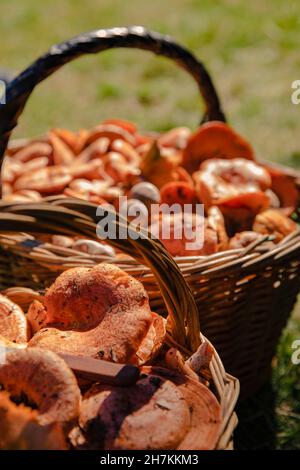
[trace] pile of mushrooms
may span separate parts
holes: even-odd
[[[125,205],[119,201],[121,196],[126,196],[128,210],[124,215],[132,220],[131,214],[137,214],[142,224],[158,237],[173,256],[203,256],[230,249],[244,247],[255,240],[264,239],[263,234],[275,234],[271,243],[278,243],[278,233],[284,236],[296,229],[296,225],[289,217],[299,205],[299,192],[295,179],[278,169],[258,162],[253,149],[247,141],[225,123],[214,121],[203,124],[194,132],[184,127],[174,129],[162,134],[141,134],[133,123],[114,119],[103,122],[89,130],[81,130],[77,133],[62,129],[53,129],[42,139],[35,139],[10,148],[3,164],[3,197],[5,201],[40,201],[44,196],[59,195],[86,200],[121,211]],[[161,214],[158,218],[150,217],[152,204],[176,204],[185,209],[185,221],[196,235],[199,226],[203,227],[204,243],[195,244],[193,249],[188,248],[185,234],[179,237],[176,232],[182,224],[182,214],[168,215]],[[108,258],[121,256],[118,252],[102,243],[95,241],[53,236],[53,245]],[[205,214],[200,216],[196,210],[196,204],[204,204]],[[171,227],[171,234],[165,237],[162,227],[165,223]],[[219,230],[210,214],[211,209],[216,210]],[[190,242],[196,241],[189,236]]]
[[[101,264],[92,268],[73,268],[61,274],[40,300],[33,300],[25,314],[20,307],[3,295],[0,298],[0,449],[70,449],[214,449],[218,441],[221,423],[220,405],[210,390],[204,373],[212,357],[212,350],[208,343],[203,343],[195,354],[186,362],[176,349],[167,349],[165,343],[165,320],[151,311],[147,294],[142,284],[114,265]],[[140,378],[130,386],[108,385],[100,382],[80,381],[59,354],[67,354],[125,364],[134,364],[140,367]]]

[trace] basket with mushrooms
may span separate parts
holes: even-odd
[[[16,145],[9,149],[3,165],[3,201],[10,203],[42,201],[43,197],[60,194],[88,201],[106,207],[113,207],[118,211],[126,210],[125,215],[130,219],[140,216],[139,224],[157,234],[168,250],[174,257],[211,255],[226,250],[245,247],[252,243],[263,239],[262,235],[270,235],[267,246],[272,247],[297,229],[297,225],[290,217],[298,207],[299,195],[296,184],[290,177],[257,162],[250,146],[226,124],[217,121],[204,124],[194,134],[186,128],[178,128],[159,136],[140,135],[133,124],[119,120],[110,120],[102,123],[89,131],[85,130],[75,133],[62,129],[54,129],[42,140],[35,140]],[[116,253],[105,245],[87,240],[53,236],[49,241],[53,244],[91,255],[102,255],[115,258]],[[192,250],[187,247],[185,236],[177,237],[175,228],[182,217],[187,218],[194,229],[202,223],[203,216],[196,213],[196,204],[205,206],[204,242]],[[165,204],[170,207],[177,203],[183,212],[166,214],[159,210]],[[171,236],[163,233],[162,224],[167,222],[170,218]]]
[[[242,397],[252,394],[269,376],[271,362],[281,332],[294,305],[299,289],[300,264],[299,260],[300,236],[297,223],[299,202],[299,174],[293,170],[258,160],[250,144],[228,125],[215,89],[206,68],[191,53],[168,38],[138,27],[94,31],[82,35],[52,49],[12,81],[7,90],[7,104],[0,107],[0,153],[4,158],[2,169],[2,212],[22,213],[21,205],[38,208],[46,200],[56,214],[57,225],[68,225],[69,221],[57,209],[72,198],[74,207],[94,219],[97,206],[109,212],[113,210],[134,222],[138,216],[139,224],[160,240],[179,265],[192,290],[201,315],[204,334],[213,339],[227,368],[242,381]],[[194,132],[183,126],[161,134],[143,132],[135,124],[118,119],[105,120],[91,129],[82,129],[76,132],[56,127],[40,138],[8,142],[29,97],[35,87],[67,62],[83,54],[96,52],[116,47],[132,47],[150,51],[174,60],[195,79],[205,104],[205,112],[200,126]],[[28,234],[19,223],[19,234],[2,233],[0,237],[0,285],[2,289],[16,285],[41,289],[50,285],[59,273],[71,267],[91,267],[103,262],[117,265],[142,281],[148,293],[153,312],[165,314],[165,305],[155,278],[144,263],[135,261],[129,252],[125,256],[116,244],[113,248],[104,241],[81,233],[79,225],[69,230]],[[179,211],[165,213],[156,206],[179,207]],[[165,235],[164,225],[170,227]]]
[[[158,449],[203,450],[232,448],[232,433],[237,421],[233,411],[238,395],[238,381],[226,373],[214,348],[199,332],[197,309],[192,295],[177,266],[161,244],[148,238],[142,240],[122,243],[125,253],[129,251],[140,260],[141,256],[156,274],[169,314],[166,319],[151,310],[148,295],[142,283],[115,265],[103,263],[91,268],[78,267],[67,270],[58,276],[52,285],[43,293],[20,287],[7,289],[0,297],[0,350],[2,360],[0,364],[0,449],[90,449],[119,450]],[[31,219],[26,229],[42,229],[42,223]],[[81,225],[90,229],[90,223],[82,217]],[[138,372],[127,375],[130,367]]]

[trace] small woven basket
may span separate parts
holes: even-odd
[[[271,249],[261,244],[254,243],[245,249],[230,250],[205,257],[183,257],[176,260],[195,297],[201,316],[202,331],[213,340],[227,369],[241,380],[241,398],[251,395],[268,379],[271,369],[270,365],[282,330],[293,308],[300,286],[300,235],[298,231]],[[188,51],[167,37],[148,31],[141,27],[131,27],[96,31],[84,34],[54,47],[11,82],[7,90],[7,104],[0,107],[0,159],[5,153],[12,129],[17,125],[18,120],[31,93],[37,84],[49,76],[66,63],[84,54],[94,53],[112,48],[127,47],[143,49],[172,59],[195,79],[205,104],[205,112],[202,122],[212,120],[226,121],[217,94],[205,67]],[[104,257],[92,256],[40,242],[37,238],[21,233],[17,235],[0,235],[0,288],[19,285],[41,289],[48,285],[58,273],[72,266],[89,266],[105,260]],[[152,308],[161,313],[165,312],[165,305],[155,277],[145,265],[136,260],[124,261],[108,258],[107,261],[116,263],[135,276],[142,278],[151,300]],[[300,174],[288,168],[279,167],[297,187]],[[2,211],[9,211],[13,207],[2,203]]]
[[[131,238],[109,241],[110,244],[133,256],[136,261],[145,265],[150,269],[158,285],[168,313],[167,318],[167,343],[171,346],[176,346],[188,358],[198,347],[205,338],[200,332],[198,311],[193,296],[176,263],[158,240],[153,240],[149,237],[147,232],[143,232],[143,237],[135,239]],[[57,213],[48,203],[33,207],[22,205],[17,208],[14,214],[6,213],[1,214],[0,227],[1,231],[25,230],[30,233],[79,233],[94,239],[96,235],[96,225],[94,219],[75,210],[76,201],[70,200],[68,204],[72,210],[58,205],[58,210],[64,222],[58,225],[56,221]],[[238,380],[226,373],[221,361],[215,349],[213,347],[213,356],[209,366],[208,377],[213,392],[221,405],[222,419],[222,424],[218,441],[217,449],[233,449],[232,435],[237,423],[237,418],[234,411],[239,392],[239,384]],[[39,298],[40,293],[27,288],[17,287],[8,289],[2,292],[25,309],[34,298]],[[117,227],[128,228],[127,222],[124,218],[115,221]],[[86,204],[86,214],[95,207]]]

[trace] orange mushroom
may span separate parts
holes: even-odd
[[[273,209],[269,209],[257,215],[254,222],[253,226],[253,230],[258,233],[267,235],[265,234],[273,235],[275,238],[274,242],[277,243],[283,239],[286,236],[293,232],[297,229],[297,224],[279,210]]]
[[[205,162],[201,165],[200,170],[193,175],[196,185],[196,189],[199,199],[205,204],[206,210],[213,205],[219,207],[225,217],[228,230],[232,232],[250,229],[254,218],[257,213],[269,207],[270,199],[265,191],[271,186],[271,179],[269,173],[262,167],[253,162],[242,159],[223,160],[217,159],[212,159]]]
[[[49,132],[49,142],[51,143],[53,151],[53,159],[54,165],[61,165],[68,166],[72,164],[74,160],[75,156],[74,152],[71,149],[55,132]]]
[[[159,137],[158,142],[160,146],[164,147],[168,147],[181,150],[185,148],[189,139],[191,135],[191,132],[189,128],[185,127],[179,127],[172,129],[169,131],[164,133]]]
[[[226,124],[222,122],[212,121],[204,124],[191,135],[183,152],[183,166],[191,172],[197,170],[200,164],[205,160],[213,158],[227,159],[238,158],[242,158],[250,160],[254,160],[254,152],[249,143]]]
[[[85,145],[86,138],[88,134],[87,130],[82,129],[77,132],[73,132],[69,130],[65,129],[54,128],[50,133],[54,134],[66,144],[72,151],[75,155],[78,155],[82,150]]]
[[[33,141],[23,147],[19,150],[13,155],[13,161],[18,162],[25,163],[33,159],[41,157],[50,157],[52,154],[52,148],[50,144],[46,142]]]
[[[126,158],[123,154],[115,151],[110,151],[112,152],[107,153],[103,160],[105,172],[116,182],[121,182],[125,183],[136,177],[140,175],[140,169]]]
[[[60,192],[69,184],[72,179],[70,173],[66,167],[62,166],[52,166],[44,168],[35,170],[30,173],[20,176],[16,181],[14,185],[14,190],[19,190],[28,189],[36,191],[42,194],[48,194]]]
[[[218,240],[218,251],[226,250],[228,247],[229,238],[226,230],[225,221],[222,213],[219,208],[215,206],[211,206],[208,210],[207,221],[208,226],[217,234]]]
[[[251,244],[252,243],[258,240],[261,236],[259,233],[252,231],[244,231],[237,233],[235,236],[230,239],[229,244],[229,248],[231,249],[235,249],[244,248]]]
[[[70,165],[69,172],[73,180],[76,179],[97,180],[103,180],[110,179],[104,170],[104,166],[101,160],[96,159],[85,163],[80,163],[78,164],[75,160],[73,165]]]
[[[160,214],[154,222],[150,225],[149,230],[155,237],[159,238],[167,250],[174,256],[185,256],[208,255],[217,252],[218,239],[216,232],[208,226],[207,222],[203,216],[197,214],[185,212],[178,212],[180,213]]]
[[[32,323],[34,331],[39,330],[30,341],[28,347],[37,346],[52,350],[59,353],[69,353],[81,356],[89,356],[114,362],[139,364],[150,360],[162,344],[165,333],[165,320],[150,311],[148,296],[142,284],[114,265],[102,264],[91,269],[85,268],[73,268],[61,274],[47,291],[43,300],[43,305],[36,302],[29,312],[29,319]]]
[[[37,202],[41,200],[42,198],[40,194],[37,191],[29,190],[24,189],[10,194],[4,195],[3,198],[6,202]]]
[[[78,417],[81,396],[76,379],[73,373],[62,359],[52,352],[43,350],[36,348],[24,349],[10,348],[6,350],[5,361],[0,363],[0,382],[2,389],[8,393],[11,400],[17,403],[23,403],[27,406],[37,411],[36,418],[37,422],[42,425],[46,425],[54,423],[61,423],[66,430]]]
[[[112,123],[102,123],[95,127],[89,132],[86,141],[87,146],[92,143],[96,140],[103,137],[107,137],[111,142],[117,139],[123,140],[134,146],[135,146],[135,139],[132,133],[123,127],[118,124]]]
[[[26,343],[29,339],[31,335],[30,326],[22,309],[16,304],[3,295],[0,295],[0,335],[12,342],[17,343]]]
[[[196,204],[198,200],[197,197],[196,192],[192,184],[182,181],[178,181],[176,182],[171,182],[167,183],[161,187],[160,191],[161,197],[161,202],[167,204],[171,206],[172,204],[177,203],[183,206],[186,204]]]
[[[79,164],[83,164],[88,162],[92,159],[98,159],[103,157],[107,152],[109,148],[110,144],[110,140],[106,137],[100,137],[87,147],[83,149],[81,153],[77,156],[74,163]]]
[[[47,313],[44,305],[40,301],[35,299],[31,303],[27,312],[27,319],[30,324],[32,333],[34,334],[42,328],[45,323],[46,325],[47,317]]]
[[[190,181],[190,178],[185,169],[178,165],[178,159],[172,155],[163,155],[161,149],[156,141],[154,141],[149,149],[143,157],[140,166],[142,176],[148,181],[159,188],[172,181]]]
[[[108,119],[104,120],[102,124],[105,125],[112,125],[120,128],[123,129],[129,133],[134,135],[136,133],[137,129],[135,124],[131,122],[128,121],[115,118],[110,118],[112,119]]]
[[[176,372],[159,367],[143,367],[140,380],[133,386],[125,388],[95,384],[85,395],[82,404],[79,421],[80,427],[72,440],[73,446],[81,448],[113,450],[166,449],[191,450],[214,449],[219,436],[221,421],[220,406],[214,396],[209,389],[197,381]]]
[[[271,188],[278,197],[280,201],[280,206],[286,215],[291,215],[294,210],[299,207],[300,201],[299,180],[292,174],[287,174],[283,172],[280,168],[276,168],[271,166],[266,166],[271,176],[272,182]]]
[[[21,404],[17,405],[9,399],[9,395],[5,392],[0,392],[0,449],[5,450],[67,450],[67,445],[64,433],[61,425],[57,423],[53,423],[46,425],[41,425],[37,419],[37,411],[27,406]]]
[[[6,337],[2,335],[0,335],[0,357],[2,357],[2,354],[5,353],[6,348],[24,349],[27,347],[27,343],[24,342],[20,343],[16,343],[10,340]]]

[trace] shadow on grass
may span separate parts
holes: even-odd
[[[236,410],[239,418],[239,424],[235,433],[235,448],[242,450],[278,449],[285,450],[300,450],[300,365],[293,364],[291,360],[293,340],[300,338],[300,322],[299,318],[293,318],[289,323],[282,336],[277,352],[277,356],[273,363],[273,370],[271,382],[265,384],[257,393],[245,401],[239,404]]]
[[[271,383],[267,383],[253,396],[238,405],[237,412],[239,420],[239,424],[235,432],[234,440],[235,444],[235,449],[240,450],[253,450],[276,449],[276,435],[277,429],[275,407],[275,395]]]

